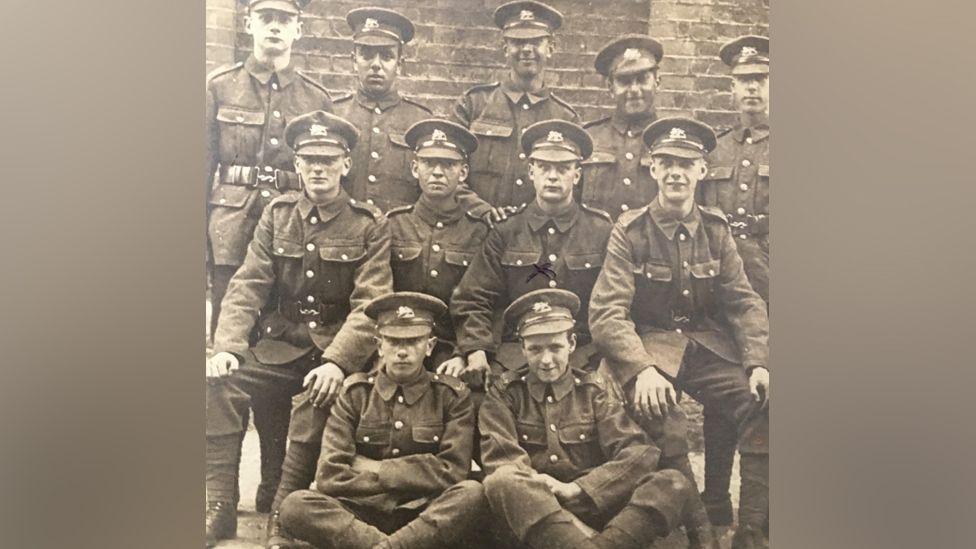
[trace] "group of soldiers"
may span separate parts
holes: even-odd
[[[645,547],[683,526],[691,547],[717,548],[713,527],[735,524],[733,548],[768,546],[768,191],[768,39],[743,36],[724,45],[719,55],[730,68],[739,125],[719,132],[689,117],[657,118],[653,105],[664,48],[647,35],[624,35],[603,47],[594,61],[616,106],[612,116],[582,125],[575,110],[546,86],[545,77],[563,15],[539,1],[510,1],[494,10],[509,73],[499,82],[472,87],[446,117],[397,92],[405,45],[415,37],[412,21],[390,9],[367,7],[348,12],[358,89],[334,99],[321,83],[295,69],[291,46],[302,34],[302,0],[242,0],[254,49],[246,61],[213,72],[207,79],[208,266],[214,351],[207,361],[206,546],[236,536],[242,439],[251,414],[260,439],[261,473],[255,508],[268,513],[267,546],[356,548],[497,547]],[[677,404],[683,393],[704,405],[705,489],[699,492],[688,457],[686,418]],[[740,456],[741,489],[737,522],[733,518],[729,484],[736,450]]]

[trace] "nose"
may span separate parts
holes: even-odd
[[[374,70],[375,71],[379,71],[381,68],[380,59],[379,55],[374,55],[370,60],[370,68]]]
[[[396,354],[397,358],[402,360],[407,358],[408,354],[408,352],[406,348],[401,347],[396,350]]]
[[[443,168],[440,163],[434,163],[432,169],[432,174],[438,175],[442,175],[444,172]]]

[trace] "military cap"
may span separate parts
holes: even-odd
[[[580,126],[574,123],[559,119],[552,119],[535,123],[526,128],[521,138],[521,148],[528,158],[552,162],[563,162],[577,160],[584,160],[591,155],[593,148],[593,142],[588,133]]]
[[[242,4],[246,5],[249,11],[253,11],[267,9],[276,10],[294,14],[299,14],[304,7],[311,1],[309,0],[239,0]]]
[[[732,67],[732,75],[747,74],[769,74],[769,38],[755,35],[750,35],[737,38],[723,45],[719,51],[719,55],[723,62]]]
[[[438,318],[442,318],[448,311],[447,305],[438,298],[420,292],[392,292],[374,299],[365,307],[365,314],[370,318],[376,321],[378,333],[383,336],[402,338],[420,337],[431,333]]]
[[[575,316],[580,310],[580,298],[572,292],[562,289],[539,289],[527,293],[517,299],[504,311],[503,316],[506,325],[515,328],[520,337],[542,334],[550,334],[563,332],[572,329],[575,324]]]
[[[501,29],[504,38],[527,39],[551,36],[553,32],[562,25],[563,17],[561,13],[549,6],[540,2],[529,0],[520,0],[503,4],[494,10],[494,22]]]
[[[661,43],[647,35],[637,34],[628,34],[613,40],[604,45],[597,55],[594,64],[597,71],[603,76],[636,74],[647,70],[656,69],[663,56],[663,47]]]
[[[413,149],[417,157],[424,158],[440,158],[464,161],[477,149],[478,141],[475,135],[459,124],[443,119],[432,118],[416,122],[405,132],[404,139],[408,146]]]
[[[342,118],[324,111],[313,111],[292,119],[285,128],[285,140],[288,146],[298,155],[311,155],[334,156],[349,152],[356,144],[359,133],[353,124]]]
[[[393,46],[400,45],[410,42],[414,36],[415,30],[414,26],[408,18],[393,10],[376,7],[364,7],[351,10],[346,15],[346,20],[353,32],[353,43],[371,46]]]
[[[666,155],[684,158],[700,158],[714,149],[716,145],[716,135],[710,126],[693,119],[682,117],[660,118],[646,127],[642,135],[643,141],[650,151],[651,155]]]

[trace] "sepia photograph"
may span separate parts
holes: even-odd
[[[769,498],[770,324],[770,49],[769,0],[372,0],[205,0],[205,207],[206,547],[243,548],[769,549],[772,541]]]

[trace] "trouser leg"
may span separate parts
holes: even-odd
[[[291,403],[291,419],[288,430],[288,443],[279,484],[273,507],[277,508],[284,499],[292,492],[309,488],[315,477],[325,424],[329,415],[329,409],[316,408],[309,402],[306,394],[302,392],[293,397]]]
[[[531,529],[543,520],[564,510],[544,482],[535,478],[530,472],[508,466],[504,466],[487,477],[484,482],[484,489],[491,511],[504,529],[512,533],[517,541],[523,542]],[[537,536],[534,548],[551,547],[559,547],[558,542],[562,541],[565,547],[571,547],[576,533],[585,540],[585,535],[573,525],[571,520],[566,520],[572,529],[562,526],[552,528],[551,537],[555,545],[545,545],[546,536]],[[562,520],[555,524],[565,524]]]
[[[259,438],[261,466],[260,468],[261,478],[257,491],[255,502],[256,511],[264,513],[269,512],[281,477],[282,466],[286,450],[286,443],[291,407],[291,399],[286,395],[275,395],[270,397],[261,396],[252,398],[252,407],[255,427]]]
[[[210,297],[211,303],[210,336],[212,341],[214,336],[221,311],[221,303],[231,279],[239,266],[225,265],[215,265],[211,277]]]
[[[287,532],[297,538],[321,548],[348,549],[370,549],[386,540],[387,536],[377,528],[359,519],[353,512],[337,499],[313,490],[299,490],[290,494],[281,503],[280,512],[281,524]]]
[[[682,512],[681,521],[686,530],[689,540],[689,549],[708,548],[717,548],[717,542],[712,529],[712,524],[702,500],[698,492],[697,483],[687,454],[673,456],[662,456],[657,467],[661,470],[675,470],[681,473],[689,482],[690,492]]]
[[[705,450],[705,488],[702,494],[702,500],[713,524],[723,526],[731,525],[733,519],[730,493],[730,483],[737,442],[737,430],[735,424],[729,421],[726,416],[710,407],[705,407],[704,411],[703,434]]]
[[[488,505],[483,486],[476,481],[466,480],[454,485],[446,490],[437,498],[416,518],[389,536],[388,540],[379,544],[378,549],[425,549],[439,547],[452,547],[469,546],[469,535],[479,523],[483,523],[487,517]]]

